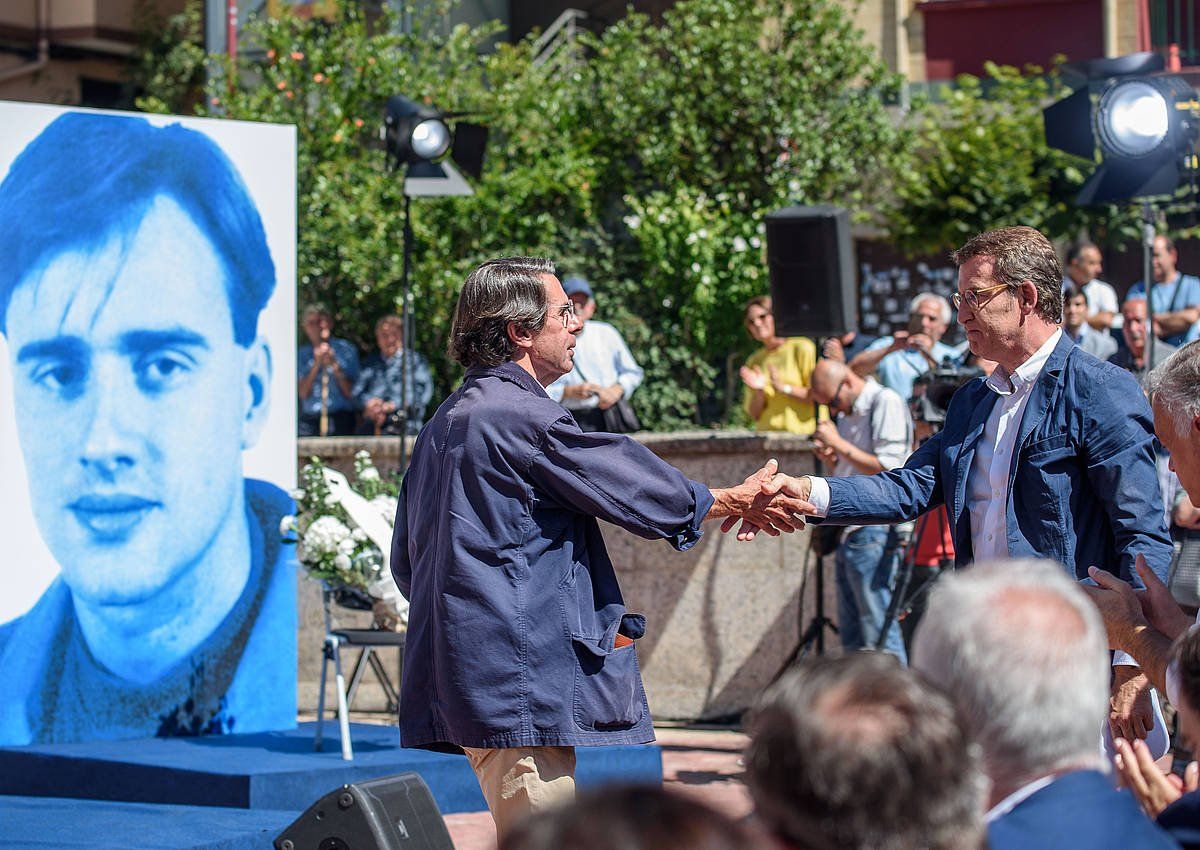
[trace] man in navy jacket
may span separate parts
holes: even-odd
[[[990,786],[987,819],[990,850],[1050,850],[1068,847],[1083,850],[1166,850],[1177,845],[1144,815],[1130,792],[1116,790],[1097,745],[1095,730],[1105,716],[1109,670],[1106,633],[1100,616],[1079,585],[1048,560],[995,561],[948,577],[936,585],[914,639],[912,665],[952,697],[979,749]]]
[[[548,260],[510,257],[485,263],[468,276],[458,301],[451,334],[450,353],[468,369],[462,386],[445,401],[419,435],[399,499],[391,561],[394,578],[411,605],[399,715],[403,746],[464,749],[471,762],[502,836],[515,818],[573,793],[574,746],[644,743],[654,738],[634,644],[645,633],[645,617],[627,611],[596,519],[601,518],[647,539],[664,538],[681,551],[698,541],[704,518],[727,517],[726,530],[738,519],[791,531],[805,502],[764,496],[760,485],[777,468],[773,460],[737,487],[717,491],[687,478],[636,442],[623,435],[581,432],[570,413],[548,397],[544,388],[571,368],[575,337],[581,325]]]
[[[777,476],[765,491],[785,490],[816,505],[817,515],[837,524],[893,523],[912,519],[943,503],[948,507],[958,565],[994,558],[1044,557],[1063,563],[1080,580],[1092,564],[1139,583],[1133,568],[1136,554],[1143,554],[1153,571],[1165,578],[1172,550],[1164,522],[1155,464],[1152,414],[1144,395],[1132,376],[1083,352],[1061,333],[1061,269],[1051,243],[1031,227],[1011,227],[979,234],[953,255],[960,275],[954,303],[974,355],[999,363],[991,376],[967,383],[951,400],[943,430],[920,447],[903,467],[874,475],[827,479]],[[1112,732],[1131,739],[1146,737],[1153,715],[1147,680],[1126,656],[1118,655],[1113,681]]]

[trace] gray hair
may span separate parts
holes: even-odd
[[[951,320],[952,312],[951,306],[947,299],[941,296],[931,292],[917,294],[911,301],[909,307],[909,315],[914,314],[919,306],[924,302],[929,301],[935,303],[939,310],[941,319],[944,324],[948,326]]]
[[[955,698],[983,751],[984,769],[995,785],[1013,787],[1067,766],[1099,768],[1102,763],[1098,739],[1108,712],[1110,668],[1106,633],[1098,611],[1063,566],[1048,560],[1025,559],[989,562],[946,577],[935,586],[913,644],[912,664]]]
[[[750,718],[751,742],[746,754],[746,778],[759,818],[774,834],[792,846],[835,847],[841,850],[972,850],[982,845],[982,815],[986,784],[969,731],[953,701],[916,672],[898,664],[893,656],[877,653],[858,653],[835,659],[813,659],[786,674],[765,693]]]
[[[537,257],[508,257],[485,261],[468,275],[459,296],[452,323],[448,348],[449,354],[466,368],[494,366],[512,358],[513,345],[508,335],[508,324],[515,323],[524,330],[535,333],[541,330],[547,318],[548,307],[542,275],[555,275],[555,265],[548,259]]]
[[[1151,372],[1146,381],[1146,388],[1151,400],[1169,415],[1178,436],[1185,437],[1189,434],[1192,422],[1200,413],[1200,339],[1184,345]]]

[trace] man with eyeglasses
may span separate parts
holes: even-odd
[[[811,392],[816,403],[827,405],[837,422],[819,421],[813,440],[819,457],[834,476],[875,473],[900,467],[911,452],[914,427],[908,405],[896,392],[880,385],[872,377],[862,378],[841,362],[822,358],[813,370]],[[892,595],[893,578],[899,561],[899,541],[896,528],[880,525],[854,525],[846,528],[837,548],[835,559],[840,642],[846,651],[876,647]],[[904,661],[907,655],[898,622],[892,622],[882,647]]]
[[[813,503],[819,516],[837,524],[890,523],[911,520],[942,503],[948,507],[958,565],[1000,558],[1048,557],[1061,563],[1081,581],[1093,564],[1141,587],[1133,565],[1139,553],[1164,580],[1173,550],[1165,526],[1155,460],[1152,414],[1145,396],[1130,373],[1085,354],[1061,330],[1061,269],[1051,242],[1031,227],[1010,227],[977,235],[953,255],[960,272],[954,302],[973,354],[999,363],[989,378],[976,378],[953,395],[943,429],[918,448],[902,468],[867,476],[828,478],[777,476],[765,491],[784,491]],[[1146,679],[1128,657],[1118,653],[1112,683],[1111,732],[1127,739],[1145,738],[1153,723],[1153,699]]]
[[[716,490],[690,479],[625,434],[582,433],[571,414],[548,396],[544,388],[571,369],[580,322],[548,259],[515,257],[486,261],[466,277],[451,327],[450,354],[467,369],[462,385],[445,400],[418,436],[398,500],[391,561],[392,572],[410,607],[399,716],[402,746],[466,751],[502,837],[512,822],[574,793],[575,746],[646,743],[655,738],[638,666],[635,643],[646,633],[646,617],[626,610],[597,519],[603,519],[646,539],[664,539],[681,551],[699,541],[703,520],[722,516],[726,532],[740,519],[776,534],[800,525],[796,513],[812,507],[797,499],[766,497],[760,486],[778,467],[772,460],[738,486]]]

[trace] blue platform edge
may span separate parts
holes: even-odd
[[[120,848],[124,850],[271,850],[274,839],[299,816],[298,812],[111,802],[91,800],[10,796],[0,798],[0,848],[22,850],[90,850],[99,847]]]
[[[400,773],[415,772],[426,781],[442,814],[485,810],[486,805],[473,772],[464,756],[400,748],[396,726],[352,724],[354,761],[342,760],[336,723],[326,722],[323,752],[313,751],[314,722],[292,730],[238,735],[110,741],[0,748],[0,794],[25,797],[48,797],[261,810],[302,811],[330,790],[348,784]],[[656,745],[578,747],[576,781],[581,788],[614,783],[661,784],[662,776],[661,750]]]

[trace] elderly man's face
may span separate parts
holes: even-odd
[[[1152,253],[1152,270],[1155,281],[1160,282],[1169,282],[1175,277],[1177,265],[1177,252],[1173,249],[1169,248],[1166,239],[1160,236],[1155,238]]]
[[[947,324],[943,319],[942,309],[939,303],[931,299],[922,299],[910,314],[910,330],[915,331],[918,326],[921,332],[927,335],[935,342],[939,341],[947,329]]]
[[[382,356],[386,359],[391,357],[403,347],[403,333],[401,328],[397,323],[389,322],[380,326],[376,332],[376,340]]]
[[[256,440],[269,383],[266,348],[236,344],[222,266],[212,245],[177,203],[160,195],[127,241],[114,237],[96,251],[61,253],[23,279],[14,291],[7,313],[16,417],[37,522],[72,591],[93,604],[118,606],[146,601],[200,562],[231,515],[231,507],[242,487],[241,449]]]
[[[1140,357],[1144,354],[1146,335],[1147,306],[1145,300],[1134,300],[1125,302],[1122,308],[1123,324],[1123,333],[1127,346],[1136,357]]]
[[[1170,468],[1177,473],[1181,485],[1194,503],[1200,504],[1200,417],[1187,423],[1186,434],[1180,434],[1173,415],[1156,400],[1153,406],[1155,434],[1170,454]]]

